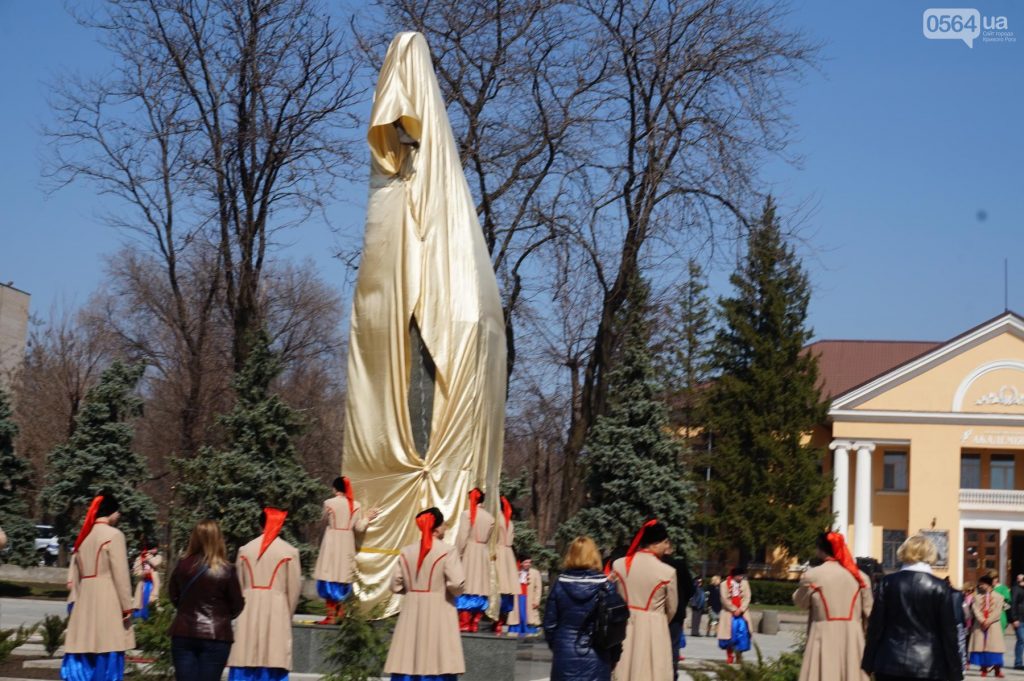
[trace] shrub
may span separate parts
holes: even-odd
[[[325,660],[330,671],[324,677],[324,681],[368,681],[373,678],[382,676],[384,663],[386,658],[396,618],[380,619],[384,612],[385,604],[380,604],[368,612],[363,611],[357,604],[351,602],[346,615],[339,624],[336,638],[328,644],[325,650]]]
[[[753,604],[762,605],[793,605],[792,596],[798,585],[796,581],[772,580],[762,580],[750,580],[750,584]]]
[[[52,657],[64,642],[66,629],[68,622],[68,618],[57,615],[48,615],[44,619],[37,627],[41,634],[43,645],[48,657]]]
[[[166,598],[160,598],[156,603],[150,606],[148,620],[135,620],[136,648],[141,651],[141,657],[149,662],[144,665],[132,664],[128,676],[132,679],[144,679],[148,681],[173,681],[174,673],[171,651],[170,627],[175,616],[175,609]]]
[[[0,663],[4,662],[11,654],[16,649],[28,641],[29,637],[35,632],[35,627],[28,627],[22,626],[15,629],[0,630]]]
[[[756,663],[745,660],[739,665],[730,665],[724,662],[711,662],[706,664],[699,670],[690,672],[694,681],[774,681],[798,681],[803,656],[801,651],[795,650],[784,653],[776,660],[765,660],[759,648],[755,642]]]

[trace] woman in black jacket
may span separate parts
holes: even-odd
[[[553,654],[550,681],[609,681],[613,667],[621,654],[621,645],[610,651],[600,651],[590,644],[592,616],[599,594],[603,593],[606,605],[610,607],[624,607],[624,603],[615,588],[601,571],[601,556],[594,541],[588,537],[577,537],[570,546],[564,559],[562,572],[549,593],[543,624],[547,643]]]
[[[875,675],[876,681],[900,681],[912,679],[959,681],[963,678],[950,592],[948,585],[930,572],[937,556],[934,544],[924,535],[916,535],[906,540],[898,550],[897,557],[904,564],[901,570],[884,578],[869,619],[862,669]]]

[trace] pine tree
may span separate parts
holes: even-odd
[[[619,347],[617,362],[608,377],[608,411],[596,420],[588,436],[584,459],[587,467],[587,505],[559,529],[559,538],[564,543],[581,534],[591,535],[606,551],[628,544],[645,520],[655,516],[666,525],[678,553],[692,550],[689,527],[693,514],[693,487],[679,463],[680,443],[672,435],[665,405],[657,397],[662,389],[656,382],[650,350],[651,335],[648,285],[640,278],[631,282],[627,303],[618,315]]]
[[[204,448],[196,458],[175,462],[180,478],[176,488],[181,502],[174,515],[175,540],[182,546],[195,524],[207,518],[219,521],[231,553],[260,533],[259,516],[265,505],[287,510],[289,515],[281,536],[303,551],[303,564],[309,568],[312,548],[299,540],[298,528],[318,520],[321,503],[328,491],[307,473],[298,461],[294,440],[304,429],[301,416],[270,389],[281,370],[280,358],[270,350],[267,334],[261,333],[253,344],[252,352],[233,382],[237,400],[232,410],[217,419],[228,435],[225,449]]]
[[[816,358],[803,350],[813,334],[806,321],[810,292],[809,281],[794,250],[785,241],[776,216],[774,201],[767,199],[760,222],[750,230],[745,258],[731,278],[735,293],[719,300],[722,321],[714,347],[714,364],[719,374],[707,394],[706,422],[712,437],[710,497],[712,513],[708,519],[721,548],[737,548],[743,561],[759,548],[783,547],[792,554],[807,555],[815,535],[828,525],[829,517],[825,504],[832,483],[819,471],[823,453],[804,442],[807,434],[826,419],[826,406],[819,393]]]
[[[26,499],[26,494],[31,486],[31,472],[29,463],[15,453],[14,444],[18,432],[7,393],[0,387],[0,524],[8,538],[9,549],[2,559],[7,562],[26,567],[37,565],[38,559],[34,544],[36,532],[29,514],[29,505]]]
[[[89,390],[75,419],[74,431],[68,440],[54,449],[47,457],[47,485],[40,496],[44,507],[54,518],[55,530],[69,544],[73,542],[87,507],[93,497],[101,491],[110,491],[120,501],[121,519],[119,526],[131,543],[153,536],[156,513],[153,501],[139,489],[147,477],[147,469],[142,457],[132,450],[134,430],[130,420],[141,415],[143,401],[134,392],[144,372],[143,364],[126,364],[116,360],[102,374],[98,384]]]

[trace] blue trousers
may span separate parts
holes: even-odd
[[[1015,629],[1015,634],[1016,638],[1014,660],[1014,666],[1017,667],[1024,665],[1024,621],[1021,621]]]
[[[171,643],[171,653],[177,681],[219,681],[227,661],[232,646],[231,642],[185,637],[174,636]]]

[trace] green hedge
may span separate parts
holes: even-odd
[[[753,579],[750,582],[753,604],[762,605],[793,605],[792,596],[798,585],[797,581]]]

